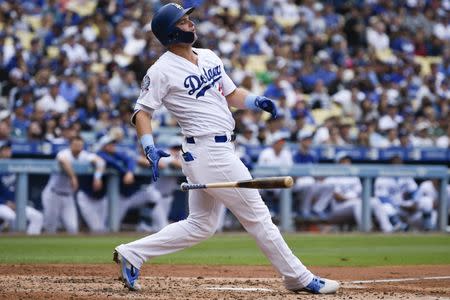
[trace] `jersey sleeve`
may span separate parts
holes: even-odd
[[[164,74],[157,69],[159,68],[150,68],[147,73],[144,77],[141,83],[141,88],[140,95],[137,100],[136,104],[136,108],[139,109],[142,107],[155,110],[161,107],[163,98],[166,96],[168,88],[167,83],[165,79]]]
[[[227,96],[233,92],[236,88],[236,86],[232,80],[225,71],[223,64],[221,66],[223,75],[222,77],[223,89],[224,95]]]
[[[70,160],[70,150],[66,149],[62,149],[64,150],[59,151],[56,156],[56,158],[58,161],[65,160]]]

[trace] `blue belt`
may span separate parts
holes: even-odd
[[[214,139],[216,143],[224,143],[228,141],[228,139],[227,135],[217,135],[219,136],[215,136]],[[186,142],[190,144],[195,144],[195,138],[193,137],[186,137]],[[230,141],[234,141],[236,139],[236,135],[232,133]]]

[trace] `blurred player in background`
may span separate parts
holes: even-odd
[[[288,134],[281,131],[276,131],[271,137],[271,147],[268,147],[262,150],[258,158],[257,165],[262,167],[285,168],[290,168],[293,164],[292,158],[292,154],[288,147],[285,147]],[[281,191],[280,189],[273,189],[269,190],[261,190],[260,193],[270,210],[272,217],[279,213],[279,203],[280,199]]]
[[[13,227],[16,217],[15,192],[17,175],[12,173],[0,173],[0,219],[4,220],[9,226]],[[43,214],[31,206],[27,205],[25,209],[25,215],[28,222],[27,231],[26,229],[27,234],[34,235],[40,234],[43,226]],[[0,159],[10,159],[12,156],[11,145],[10,141],[0,142]]]
[[[44,210],[44,224],[45,228],[48,233],[55,233],[61,222],[69,234],[75,234],[79,231],[78,217],[75,203],[74,196],[79,187],[78,179],[73,169],[72,163],[95,163],[95,168],[94,179],[92,183],[92,189],[96,191],[101,189],[103,185],[102,176],[104,171],[105,163],[95,154],[84,150],[84,141],[79,135],[71,139],[69,148],[63,149],[56,155],[56,159],[63,171],[51,174],[49,180],[42,193],[42,202]]]
[[[384,206],[388,209],[391,221],[396,228],[400,228],[405,231],[408,227],[402,222],[405,221],[408,225],[425,230],[431,230],[435,227],[437,215],[434,204],[436,198],[432,197],[431,190],[429,184],[425,184],[420,194],[418,191],[418,186],[413,177],[380,177],[375,180],[375,196],[382,200]],[[400,156],[395,155],[391,159],[391,164],[400,166],[403,162]]]
[[[334,177],[327,177],[324,181],[324,183],[334,185],[334,190],[333,197],[331,201],[331,210],[328,216],[329,223],[338,223],[351,224],[354,220],[360,229],[362,225],[362,201],[361,197],[362,191],[362,185],[360,180],[358,177],[346,176],[338,176]],[[371,198],[370,201],[371,215],[374,215],[380,227],[383,232],[391,232],[392,228],[387,211],[376,198]],[[342,165],[351,165],[352,161],[350,156],[346,151],[342,151],[336,154],[335,162]]]
[[[331,184],[323,184],[323,178],[315,178],[311,176],[301,176],[296,179],[294,190],[296,193],[296,199],[299,205],[298,210],[299,217],[306,220],[311,219],[327,220],[327,216],[325,211],[330,202],[335,187]],[[317,157],[312,153],[311,148],[313,137],[313,133],[306,130],[298,131],[297,139],[299,142],[299,146],[298,151],[293,154],[293,162],[296,164],[305,164],[318,163]]]

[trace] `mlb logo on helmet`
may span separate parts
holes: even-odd
[[[180,10],[183,10],[183,7],[180,5],[176,3],[169,3],[169,5],[172,5],[176,7]]]

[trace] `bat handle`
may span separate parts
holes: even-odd
[[[180,185],[181,190],[183,191],[187,191],[193,189],[201,189],[206,188],[206,185],[204,184],[191,184],[184,182]]]

